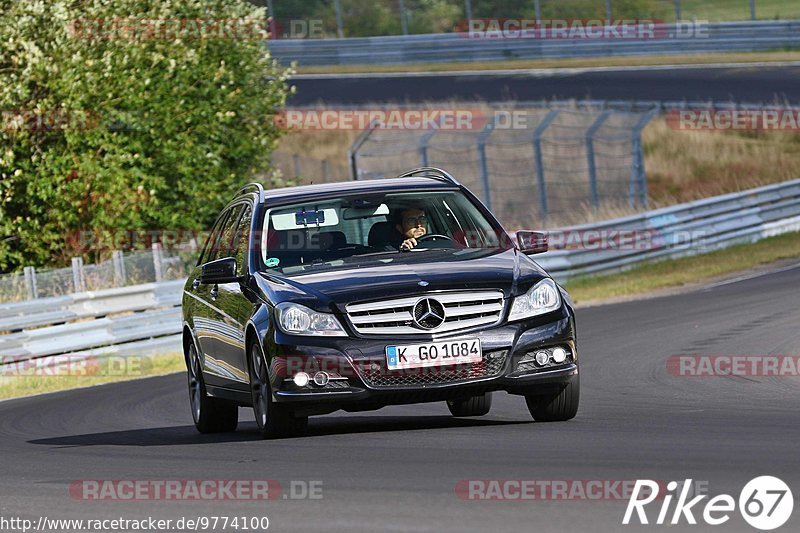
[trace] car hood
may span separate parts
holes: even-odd
[[[547,275],[534,261],[512,249],[486,256],[463,260],[453,256],[437,261],[405,263],[374,264],[352,268],[329,270],[285,277],[273,276],[263,273],[259,281],[268,299],[274,303],[293,301],[321,311],[343,312],[346,303],[375,300],[445,290],[464,290],[501,289],[506,297],[517,293],[517,286],[520,280],[525,280],[525,289]]]

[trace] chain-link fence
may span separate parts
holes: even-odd
[[[279,171],[283,178],[293,179],[302,184],[315,183],[325,183],[350,180],[350,172],[347,166],[327,159],[319,159],[296,153],[278,150],[272,153],[271,167]]]
[[[152,250],[129,252],[113,252],[112,259],[95,264],[84,264],[80,258],[73,259],[71,268],[51,269],[37,269],[28,266],[21,272],[0,275],[0,303],[66,295],[77,292],[92,291],[154,282],[180,279],[185,277],[197,258],[196,247],[188,246],[184,249],[165,250],[159,245],[155,245]]]
[[[434,129],[428,130],[385,129],[374,123],[351,147],[352,172],[355,179],[391,177],[414,166],[436,166],[446,169],[477,194],[508,225],[533,227],[537,225],[585,221],[585,211],[608,212],[636,210],[647,207],[647,192],[640,132],[656,112],[600,109],[554,108],[550,107],[495,112],[482,129],[466,131]]]

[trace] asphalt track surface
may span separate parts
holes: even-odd
[[[553,69],[525,71],[482,72],[463,74],[406,75],[402,74],[338,75],[298,75],[292,81],[298,92],[288,103],[292,106],[312,106],[322,102],[328,105],[361,105],[392,102],[399,103],[470,101],[519,101],[549,99],[581,99],[649,101],[726,101],[753,103],[798,103],[800,99],[800,65],[770,66],[731,66],[717,67],[705,65],[693,67],[617,67],[597,69]]]
[[[737,498],[746,481],[761,475],[778,475],[800,496],[800,380],[796,378],[677,377],[666,373],[666,361],[671,354],[800,354],[800,265],[789,269],[679,295],[578,310],[582,387],[579,416],[567,423],[533,423],[521,398],[495,392],[493,411],[481,419],[451,419],[443,403],[396,407],[365,414],[340,413],[311,419],[309,437],[274,441],[258,440],[250,410],[240,409],[240,430],[232,435],[202,436],[192,427],[184,376],[176,375],[0,402],[0,513],[4,517],[90,518],[267,515],[275,531],[553,531],[572,532],[663,531],[665,526],[620,525],[626,501],[464,501],[455,496],[456,483],[466,479],[618,480],[649,478],[664,481],[690,479],[706,481],[711,495],[727,493]],[[258,502],[132,502],[82,501],[69,496],[70,482],[85,479],[275,479],[286,489],[291,480],[322,480],[323,499]],[[735,512],[727,525],[714,527],[681,525],[669,531],[755,531]],[[793,517],[780,531],[797,531],[800,515],[796,504]],[[654,521],[658,508],[648,514]]]

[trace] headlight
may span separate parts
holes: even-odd
[[[525,294],[514,299],[508,321],[513,321],[536,316],[557,310],[561,305],[560,291],[554,281],[550,278],[546,278],[536,284]]]
[[[277,322],[281,330],[289,334],[297,335],[320,336],[348,336],[335,317],[330,314],[317,312],[302,305],[290,303],[279,304],[276,308]]]

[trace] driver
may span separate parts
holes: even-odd
[[[408,251],[415,247],[418,239],[427,233],[427,217],[422,209],[411,207],[401,211],[399,219],[395,227],[404,239],[399,248],[402,251]]]

